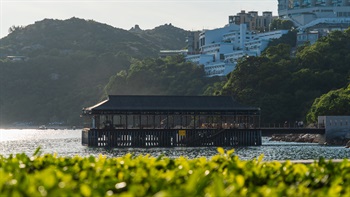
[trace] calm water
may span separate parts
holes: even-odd
[[[142,154],[149,154],[153,156],[163,155],[174,158],[174,157],[183,156],[190,158],[200,157],[202,156],[210,158],[212,156],[217,154],[216,147],[204,148],[187,148],[183,147],[169,148],[150,148],[146,149],[136,148],[125,148],[109,150],[108,151],[101,148],[89,148],[81,145],[81,130],[45,130],[25,129],[21,130],[15,129],[0,129],[0,155],[8,156],[9,154],[24,153],[31,155],[35,152],[36,148],[40,146],[43,154],[48,153],[57,153],[58,156],[73,156],[77,155],[82,156],[98,156],[100,153],[109,157],[116,157],[124,155],[127,153]],[[328,159],[339,159],[350,158],[350,150],[343,147],[337,147],[321,146],[317,144],[303,143],[271,142],[264,138],[262,146],[256,147],[249,147],[235,148],[235,152],[242,160],[247,160],[259,157],[262,154],[264,154],[264,160],[289,160],[312,159],[317,159],[321,157]],[[224,148],[228,150],[233,148]]]

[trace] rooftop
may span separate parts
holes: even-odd
[[[109,95],[108,99],[88,108],[84,108],[85,113],[96,114],[100,113],[103,111],[167,111],[259,111],[259,108],[245,106],[240,104],[231,97],[229,96],[144,96],[138,95],[134,96],[130,95]]]

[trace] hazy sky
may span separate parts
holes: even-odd
[[[21,26],[25,26],[47,18],[52,19],[67,19],[72,17],[76,17],[84,19],[90,19],[116,27],[128,30],[136,24],[142,29],[152,29],[160,25],[171,23],[175,26],[187,30],[193,30],[212,29],[222,27],[227,24],[229,15],[234,15],[242,10],[251,11],[258,11],[260,16],[262,11],[272,11],[273,15],[277,15],[277,0],[180,0],[86,0],[0,0],[0,38],[8,35],[8,30],[12,25]]]

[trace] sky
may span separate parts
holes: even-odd
[[[45,19],[58,19],[63,20],[75,17],[107,24],[119,28],[128,30],[138,24],[142,30],[152,29],[158,26],[171,23],[174,26],[187,30],[198,30],[219,28],[225,26],[228,22],[228,16],[236,14],[242,10],[251,11],[258,11],[260,16],[263,11],[272,11],[273,15],[277,15],[277,6],[278,0],[97,0],[0,0],[0,38],[5,37],[8,33],[8,29],[12,26],[26,26]]]

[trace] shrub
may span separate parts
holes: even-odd
[[[116,158],[108,158],[104,156],[94,157],[59,157],[55,155],[48,154],[41,156],[35,155],[30,157],[24,154],[11,155],[7,158],[0,155],[0,194],[7,196],[216,196],[330,196],[350,196],[350,162],[346,159],[337,163],[321,159],[310,164],[296,164],[289,161],[282,162],[274,161],[267,162],[262,161],[263,155],[258,159],[247,161],[242,161],[235,155],[233,150],[225,152],[222,148],[218,148],[218,154],[209,159],[205,158],[188,159],[183,157],[173,159],[165,157],[135,156],[131,154]]]

